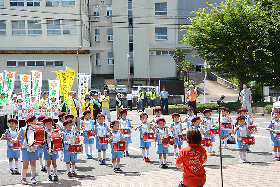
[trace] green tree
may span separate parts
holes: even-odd
[[[185,55],[182,48],[181,47],[177,47],[174,51],[174,53],[170,55],[173,57],[173,58],[177,66],[177,78],[181,79],[182,73],[181,65],[180,65],[185,58]]]
[[[200,57],[206,60],[209,64],[210,68],[206,69],[207,71],[216,72],[221,76],[225,78],[237,78],[239,81],[240,89],[242,89],[242,85],[254,79],[256,72],[252,66],[258,66],[258,64],[263,64],[262,60],[265,55],[265,51],[259,46],[263,42],[264,32],[265,32],[259,25],[260,20],[261,22],[263,16],[259,10],[257,5],[250,1],[240,0],[224,0],[226,1],[219,4],[209,4],[210,8],[200,9],[193,13],[197,16],[190,19],[190,24],[182,26],[186,33],[183,38],[183,42],[197,51]]]

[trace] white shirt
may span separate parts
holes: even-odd
[[[132,94],[127,94],[127,100],[132,100],[133,97]]]

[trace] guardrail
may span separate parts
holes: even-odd
[[[234,84],[227,80],[218,76],[218,75],[212,72],[208,72],[208,74],[207,74],[212,80],[216,81],[220,84],[222,85],[238,91],[239,90],[239,86],[235,84]]]

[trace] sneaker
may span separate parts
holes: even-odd
[[[52,181],[52,176],[50,174],[48,177],[48,181]]]
[[[72,173],[70,172],[68,172],[67,175],[68,177],[72,177]]]
[[[26,185],[28,185],[28,182],[26,178],[22,178],[21,180],[21,184]]]
[[[245,160],[241,159],[239,159],[240,164],[241,163],[245,163]]]
[[[106,165],[105,159],[102,160],[102,165]]]
[[[127,150],[126,152],[126,156],[129,156],[129,154]]]
[[[117,168],[113,168],[113,171],[116,172],[117,172]]]
[[[146,158],[146,162],[150,162],[150,160],[147,156]]]
[[[245,164],[246,163],[248,163],[250,162],[246,159],[244,159]]]
[[[214,156],[216,154],[212,152],[211,151],[209,155],[212,156]]]
[[[60,157],[60,161],[63,161],[63,159],[64,158]]]
[[[146,162],[146,157],[143,157],[143,161]]]
[[[41,171],[47,171],[45,167],[46,166],[41,166]]]
[[[224,146],[224,149],[229,149],[228,146]]]
[[[9,173],[11,174],[14,174],[14,170],[12,169],[11,168]]]
[[[163,164],[159,164],[159,168],[163,168]]]
[[[117,171],[122,172],[122,171],[119,167],[115,169],[117,169]]]
[[[163,168],[167,168],[169,167],[165,164],[163,164]]]
[[[249,148],[246,149],[247,152],[251,152]]]
[[[274,157],[275,162],[276,161],[280,161],[280,159],[278,157]]]
[[[72,176],[77,176],[76,172],[72,172]]]
[[[14,174],[19,174],[18,168],[15,168],[14,170]]]
[[[93,157],[91,153],[89,156],[90,159],[93,159]]]
[[[32,177],[31,179],[31,183],[34,184],[36,184],[37,183],[35,177]]]
[[[90,157],[88,153],[86,156],[86,159],[90,159]]]
[[[58,176],[56,175],[54,175],[54,181],[58,181]]]
[[[102,165],[103,161],[104,160],[99,160],[98,163],[100,165]]]

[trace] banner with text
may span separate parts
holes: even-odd
[[[79,97],[80,99],[82,95],[86,92],[88,91],[86,89],[87,85],[87,84],[90,79],[90,75],[80,75],[79,78]]]
[[[0,92],[5,91],[3,90],[4,84],[4,78],[3,73],[0,73]]]
[[[4,89],[3,91],[10,96],[13,91],[14,87],[15,77],[15,72],[10,72],[4,71]]]
[[[67,68],[67,71],[62,71],[56,72],[57,76],[57,80],[60,80],[60,89],[59,87],[60,94],[64,94],[65,100],[69,99],[68,98],[68,94],[70,90],[71,92],[71,88],[72,88],[75,76],[75,70],[73,70],[69,68]]]
[[[22,96],[26,105],[26,108],[29,108],[30,104],[31,87],[31,75],[19,75],[20,85],[22,92]]]
[[[37,102],[39,102],[41,94],[40,91],[41,93],[42,81],[42,72],[34,71],[32,71],[32,92],[31,94],[35,96]]]
[[[18,110],[18,120],[25,120],[27,116],[31,115],[35,115],[36,119],[37,118],[41,115],[43,115],[47,117],[50,117],[54,119],[58,119],[58,109],[21,109],[23,110]]]
[[[49,88],[49,97],[50,99],[54,97],[55,97],[57,102],[59,99],[59,95],[60,81],[58,80],[48,80]]]
[[[1,105],[0,108],[0,115],[13,115],[13,105]]]

